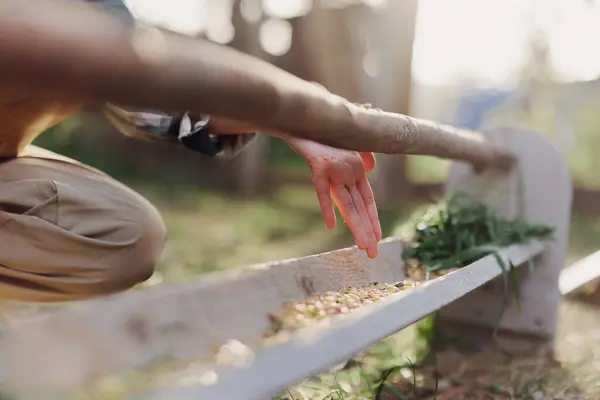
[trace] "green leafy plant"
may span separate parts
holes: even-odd
[[[532,240],[547,240],[552,239],[554,229],[544,225],[531,223],[522,218],[510,219],[503,218],[498,212],[485,204],[476,201],[469,195],[463,192],[458,192],[446,200],[416,214],[402,229],[409,243],[403,254],[405,261],[414,260],[413,264],[407,262],[408,268],[424,268],[426,280],[433,273],[439,274],[451,269],[463,267],[489,255],[494,255],[505,277],[505,294],[508,289],[508,278],[509,274],[515,290],[516,303],[520,308],[520,297],[518,287],[518,278],[515,267],[510,260],[507,264],[499,254],[499,249],[518,244],[525,244]]]
[[[495,253],[499,248],[517,244],[524,244],[533,239],[542,240],[552,239],[553,228],[543,225],[531,223],[521,218],[511,220],[503,218],[495,210],[484,204],[477,202],[468,194],[460,192],[451,197],[446,201],[429,208],[418,217],[411,222],[409,238],[410,245],[404,252],[404,259],[415,259],[430,272],[434,272],[467,265],[487,255]]]

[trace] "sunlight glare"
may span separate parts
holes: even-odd
[[[302,16],[307,14],[311,9],[313,4],[313,0],[263,0],[263,8],[266,14],[273,18],[288,19]]]
[[[470,83],[481,86],[508,87],[515,85],[521,68],[528,55],[532,29],[536,24],[549,38],[549,55],[556,77],[562,82],[585,81],[600,77],[600,5],[580,0],[419,0],[413,66],[414,80],[427,85],[448,85]],[[136,17],[151,24],[160,26],[186,34],[195,35],[205,32],[208,38],[222,44],[230,43],[236,31],[231,24],[232,0],[125,0]],[[288,51],[291,43],[291,26],[284,20],[305,15],[315,3],[311,0],[244,0],[240,6],[244,18],[251,23],[260,21],[263,12],[272,18],[260,27],[260,41],[266,51],[272,54],[282,54]],[[368,55],[364,61],[371,74],[375,73],[374,62]],[[366,4],[380,6],[390,0],[363,0]]]
[[[260,21],[263,15],[262,0],[241,0],[240,5],[240,11],[242,16],[246,22],[251,23],[256,23]]]
[[[440,0],[420,0],[419,5],[414,51],[413,70],[415,80],[428,85],[446,85],[459,82],[463,80],[498,86],[514,83],[517,71],[524,59],[524,45],[528,32],[527,20],[528,10],[524,0],[455,0],[451,2]]]
[[[292,36],[292,28],[290,22],[284,19],[270,18],[261,25],[259,33],[259,38],[261,46],[267,53],[278,56],[285,54],[290,49]]]
[[[130,8],[135,17],[148,23],[188,35],[198,35],[204,30],[207,22],[206,6],[207,0],[145,0],[125,0],[126,5]]]
[[[552,46],[550,48],[550,57],[559,81],[565,82],[594,80],[600,78],[600,8],[594,4],[590,4],[580,1],[567,3],[562,2],[558,13],[558,20],[550,34]]]

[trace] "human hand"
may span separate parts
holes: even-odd
[[[334,201],[344,220],[352,233],[358,248],[365,250],[370,258],[375,258],[378,253],[378,243],[382,237],[382,233],[372,189],[368,181],[366,174],[375,168],[375,158],[373,153],[362,153],[334,148],[314,142],[293,138],[285,138],[288,145],[306,160],[311,169],[312,177],[318,199],[326,225],[330,230],[336,226],[336,218],[333,206]]]

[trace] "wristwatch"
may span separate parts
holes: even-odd
[[[177,138],[182,145],[188,148],[212,157],[217,157],[224,160],[233,158],[247,147],[247,146],[257,135],[256,133],[236,134],[228,134],[220,132],[219,134],[213,134],[211,127],[211,117],[205,114],[196,116],[189,113],[184,113],[181,117],[173,121],[173,126],[178,126],[176,132]]]
[[[103,106],[104,114],[108,119],[120,132],[129,137],[144,140],[177,143],[187,148],[205,155],[222,159],[232,158],[241,152],[257,134],[233,134],[229,135],[222,133],[212,134],[211,117],[205,114],[195,114],[188,112],[173,115],[156,111],[125,110],[123,107],[108,103]]]
[[[192,118],[189,113],[185,113],[178,121],[174,121],[173,127],[178,125],[177,136],[178,140],[187,148],[198,151],[209,156],[214,157],[222,151],[222,144],[217,135],[211,134],[210,115],[201,115],[197,118]]]

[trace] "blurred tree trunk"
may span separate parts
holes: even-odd
[[[306,16],[296,19],[293,23],[295,39],[293,43],[298,54],[296,59],[301,57],[305,61],[298,64],[303,70],[303,78],[318,82],[334,93],[353,101],[358,101],[362,96],[362,60],[364,52],[361,42],[359,26],[363,15],[358,10],[365,10],[365,5],[352,5],[342,8],[327,8],[317,1],[310,12]]]
[[[305,38],[304,32],[306,29],[304,22],[306,16],[289,19],[292,29],[292,37],[290,49],[287,53],[275,59],[273,63],[277,66],[305,80],[312,81],[318,81],[317,73],[313,67],[310,50],[310,45]]]
[[[261,135],[249,145],[249,146],[232,161],[232,177],[233,183],[236,190],[244,194],[256,194],[264,187],[267,177],[268,159],[267,161],[269,140]],[[268,55],[262,48],[259,39],[259,33],[260,21],[253,23],[247,21],[242,17],[240,5],[241,0],[233,1],[232,23],[235,28],[235,36],[230,46],[251,55],[270,61]],[[262,0],[249,0],[260,3]]]
[[[373,78],[366,77],[367,93],[376,107],[390,111],[405,114],[410,114],[410,107],[412,83],[412,59],[418,0],[390,1],[373,21],[375,25],[372,31],[372,48],[378,58],[377,75]],[[377,156],[378,166],[373,184],[375,193],[378,201],[383,206],[392,205],[399,200],[407,198],[410,194],[410,184],[407,177],[406,156],[402,155],[389,155],[381,154]]]
[[[325,7],[319,2],[314,2],[311,10],[308,14],[301,17],[296,17],[289,20],[292,27],[292,38],[290,50],[285,54],[269,61],[281,68],[305,80],[317,82],[328,88],[332,92],[354,101],[358,101],[362,96],[362,60],[364,52],[364,40],[358,27],[364,25],[361,20],[364,16],[364,11],[369,11],[368,7],[361,5],[353,5],[343,8],[334,9]],[[299,178],[297,182],[311,182],[307,173],[298,171],[297,176],[293,172],[284,179]],[[275,181],[283,175],[276,173],[272,176]]]

